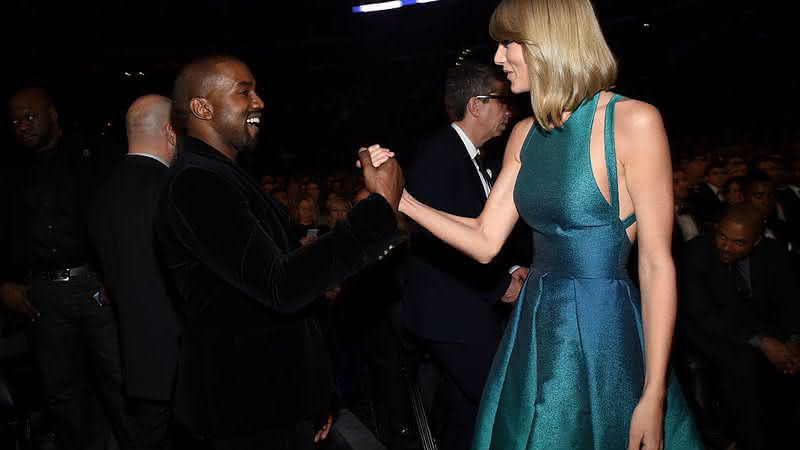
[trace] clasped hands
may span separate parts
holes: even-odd
[[[404,189],[405,181],[401,167],[394,158],[394,153],[376,144],[369,147],[359,148],[357,166],[363,169],[366,188],[369,192],[382,195],[389,203],[396,212],[398,209],[400,200]]]

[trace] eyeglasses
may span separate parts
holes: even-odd
[[[477,99],[486,101],[494,99],[504,103],[508,102],[512,97],[507,95],[492,94],[489,94],[485,95],[478,95],[474,97]]]
[[[24,114],[22,119],[16,119],[12,121],[12,125],[15,127],[19,126],[23,121],[28,122],[26,123],[31,123],[39,117],[39,115],[29,111]]]

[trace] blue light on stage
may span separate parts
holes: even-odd
[[[409,6],[417,4],[430,3],[439,0],[396,0],[392,1],[389,1],[352,7],[352,12],[357,13],[365,13],[381,11],[400,8],[404,6]]]

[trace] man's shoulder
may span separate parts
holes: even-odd
[[[774,257],[779,256],[787,257],[790,255],[786,241],[765,237],[763,237],[756,246],[753,251],[755,253],[765,255],[767,261],[774,262],[776,261]]]
[[[437,162],[441,163],[450,162],[461,152],[466,150],[456,131],[450,125],[438,129],[434,132],[427,135],[418,141],[416,150],[416,154],[411,164],[411,170],[415,165],[422,164],[429,165]]]
[[[712,254],[714,245],[713,238],[710,234],[703,233],[693,238],[684,244],[684,247],[681,253],[693,261],[698,262],[705,259]]]
[[[424,136],[419,142],[418,146],[420,150],[430,150],[435,151],[443,146],[452,147],[456,146],[461,142],[457,132],[455,130],[452,125],[447,125],[436,130]]]

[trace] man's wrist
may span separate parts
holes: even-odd
[[[517,265],[513,265],[508,271],[508,273],[513,275],[517,270],[521,268],[521,266]]]

